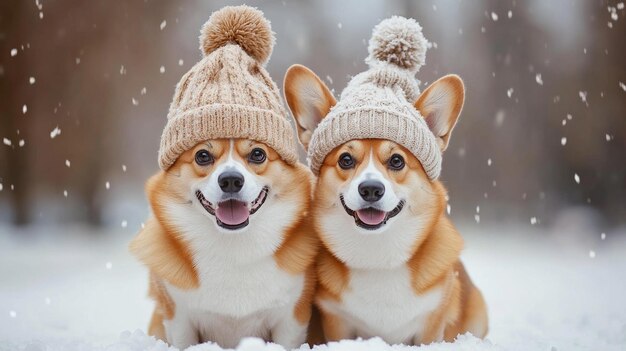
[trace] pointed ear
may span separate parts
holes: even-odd
[[[284,81],[283,87],[286,101],[295,119],[298,132],[299,139],[306,151],[313,132],[319,123],[336,103],[336,101],[331,92],[316,74],[309,69],[301,65],[293,65],[287,70]]]
[[[421,114],[425,119],[430,129],[436,137],[441,151],[444,151],[447,147],[451,133],[458,119],[464,103],[464,84],[460,77],[456,75],[446,75],[433,83],[422,93],[414,104],[415,108],[419,110]]]

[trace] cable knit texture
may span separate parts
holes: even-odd
[[[200,44],[204,57],[183,76],[176,88],[160,143],[159,162],[160,168],[167,171],[182,153],[192,148],[201,141],[222,138],[244,138],[260,141],[271,147],[289,164],[297,163],[297,148],[293,129],[289,122],[277,87],[264,67],[271,54],[274,42],[274,36],[269,23],[258,9],[246,6],[223,7],[213,14],[201,29]]]
[[[402,145],[417,157],[431,181],[437,179],[441,170],[442,156],[434,134],[430,130],[425,120],[413,104],[419,96],[419,82],[414,75],[425,62],[425,54],[428,44],[422,33],[421,28],[415,20],[395,16],[383,21],[374,28],[369,44],[369,56],[366,60],[370,68],[354,77],[342,93],[338,103],[320,123],[314,131],[309,145],[308,158],[311,169],[317,175],[326,156],[339,145],[354,139],[387,139]]]

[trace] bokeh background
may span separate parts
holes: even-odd
[[[508,250],[518,252],[518,265],[539,255],[535,246],[518,244],[535,240],[550,253],[573,245],[572,256],[584,262],[600,254],[602,241],[622,253],[626,248],[623,241],[610,241],[626,232],[626,12],[623,1],[605,0],[445,0],[439,1],[307,0],[299,1],[246,1],[264,11],[278,37],[268,69],[281,89],[284,73],[291,64],[300,63],[312,68],[338,96],[350,77],[366,69],[367,42],[374,26],[389,15],[401,15],[418,19],[432,47],[427,54],[427,63],[417,75],[423,87],[446,73],[457,73],[464,79],[467,93],[465,107],[445,155],[442,179],[450,192],[450,214],[463,233],[476,233],[485,268],[502,262],[484,254],[494,243],[480,233],[506,241]],[[144,181],[157,170],[157,149],[174,88],[181,76],[200,59],[198,32],[211,13],[223,6],[242,3],[233,1],[77,0],[4,0],[0,1],[0,239],[3,243],[0,273],[6,299],[0,314],[8,326],[23,315],[14,307],[29,303],[27,291],[40,289],[34,282],[70,275],[78,266],[110,270],[121,262],[130,262],[124,244],[138,231],[149,210],[143,190]],[[112,285],[139,288],[145,282],[126,272]],[[113,289],[100,279],[92,278],[97,289]],[[39,269],[57,263],[62,267],[54,273]],[[587,283],[612,289],[611,280]],[[32,266],[31,275],[18,274],[22,265]],[[48,303],[50,295],[43,290],[36,298]],[[584,268],[583,276],[594,276],[599,272]],[[487,280],[494,276],[479,271],[475,274]],[[552,295],[562,294],[558,282]],[[556,241],[539,241],[544,237],[553,237]],[[557,261],[545,261],[545,265],[561,264]],[[69,278],[73,285],[83,279]]]
[[[626,66],[625,13],[617,1],[460,1],[327,1],[249,1],[249,5],[260,6],[272,23],[278,41],[267,69],[281,88],[284,71],[296,62],[312,68],[338,95],[351,77],[366,68],[367,43],[373,26],[393,13],[417,18],[433,47],[427,52],[427,63],[417,75],[423,87],[446,73],[458,73],[465,81],[468,92],[465,107],[444,159],[443,181],[450,188],[452,215],[472,222],[478,213],[481,223],[514,221],[551,226],[576,208],[574,218],[591,215],[598,225],[614,226],[626,224]],[[85,222],[95,226],[126,222],[135,229],[146,213],[142,182],[157,169],[156,150],[176,82],[201,56],[198,42],[199,28],[213,11],[232,2],[228,1],[53,1],[2,0],[0,15],[0,182],[0,222],[17,224]]]

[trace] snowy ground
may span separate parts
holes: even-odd
[[[490,316],[490,332],[486,341],[463,335],[455,344],[434,344],[419,349],[428,351],[439,350],[626,350],[626,234],[606,233],[606,240],[588,235],[584,239],[560,235],[530,227],[512,229],[508,227],[490,228],[474,224],[460,227],[466,238],[465,263],[476,284],[482,289],[488,304]],[[36,228],[21,230],[0,226],[0,350],[56,351],[77,350],[168,350],[167,346],[143,334],[153,305],[145,296],[147,284],[145,270],[127,254],[126,245],[132,236],[130,228],[83,234],[86,228],[70,227],[62,229]],[[403,346],[390,347],[378,339],[366,341],[355,341],[321,347],[319,351],[363,350],[368,351],[416,349]],[[258,340],[251,339],[243,341],[238,350],[283,350],[277,345],[265,345]],[[219,350],[215,345],[207,344],[189,348],[193,351]]]

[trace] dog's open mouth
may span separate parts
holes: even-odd
[[[257,211],[264,203],[268,194],[268,188],[264,187],[260,192],[257,198],[249,204],[245,202],[235,199],[229,199],[218,203],[216,207],[207,200],[199,189],[196,192],[196,196],[201,204],[208,213],[215,216],[217,224],[223,228],[233,230],[244,228],[249,224],[249,217]]]
[[[345,203],[343,195],[340,195],[341,202],[347,214],[353,217],[356,225],[364,229],[373,230],[380,228],[387,223],[387,221],[400,213],[404,205],[405,201],[401,200],[395,208],[388,212],[383,211],[372,207],[363,208],[355,211],[349,208]]]

